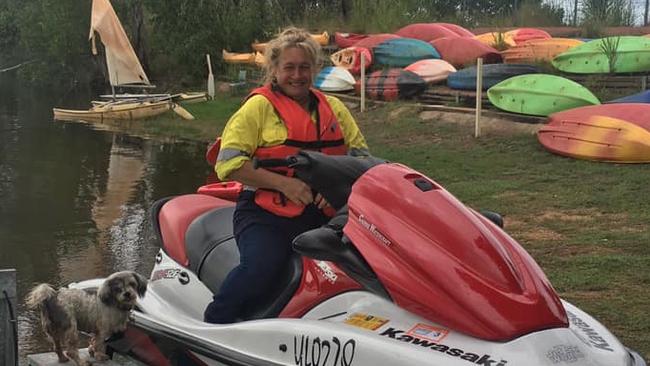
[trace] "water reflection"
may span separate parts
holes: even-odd
[[[18,278],[20,350],[21,355],[47,350],[35,316],[25,312],[23,301],[25,294],[35,282],[48,282],[56,286],[94,277],[103,277],[115,271],[129,269],[148,275],[157,249],[151,242],[152,234],[149,227],[148,208],[155,200],[167,196],[191,192],[204,181],[210,170],[203,160],[204,144],[165,144],[92,129],[82,124],[52,122],[52,106],[59,102],[49,97],[14,88],[8,91],[5,83],[0,82],[0,268],[16,268]]]

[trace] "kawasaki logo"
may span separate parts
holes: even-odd
[[[485,354],[481,355],[464,351],[464,350],[457,348],[452,348],[446,345],[436,343],[405,334],[405,331],[395,329],[391,327],[386,330],[382,333],[380,335],[429,349],[429,350],[436,351],[446,354],[453,357],[457,357],[461,359],[478,365],[489,366],[506,366],[508,361],[504,360],[493,360],[491,355]]]

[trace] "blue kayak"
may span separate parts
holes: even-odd
[[[535,66],[524,64],[487,64],[483,66],[483,80],[482,89],[486,90],[502,81],[518,75],[528,74],[541,73],[541,70]],[[476,66],[472,66],[448,75],[447,82],[449,88],[462,90],[476,90]]]
[[[650,103],[650,90],[646,90],[646,91],[616,99],[614,100],[608,101],[605,103]]]
[[[417,61],[425,59],[440,59],[440,55],[434,47],[430,44],[420,40],[408,38],[397,38],[385,41],[379,44],[372,49],[374,59],[372,64],[394,67],[405,67]]]

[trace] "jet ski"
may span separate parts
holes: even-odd
[[[240,321],[222,325],[203,323],[203,312],[229,271],[238,264],[238,252],[232,232],[232,219],[237,193],[242,187],[237,183],[218,183],[201,188],[199,193],[161,199],[152,206],[151,217],[160,249],[155,258],[146,293],[132,313],[128,329],[109,341],[110,349],[150,365],[266,365],[339,366],[409,365],[452,366],[545,366],[569,364],[573,366],[647,366],[638,353],[628,349],[596,319],[559,297],[540,267],[524,249],[502,229],[502,220],[497,214],[470,209],[432,179],[404,165],[371,158],[326,155],[305,151],[285,159],[258,160],[253,163],[261,168],[286,167],[294,169],[295,175],[324,196],[337,212],[325,226],[300,234],[292,243],[295,253],[280,279],[264,298],[244,309]],[[96,288],[102,279],[71,284],[78,288]]]

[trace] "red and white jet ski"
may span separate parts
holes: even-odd
[[[542,366],[561,365],[584,366],[647,366],[639,355],[623,346],[601,323],[573,305],[559,298],[535,260],[499,226],[499,216],[479,213],[467,207],[432,179],[404,165],[346,156],[328,156],[305,151],[288,159],[258,161],[260,166],[293,166],[297,176],[323,195],[338,211],[328,225],[302,234],[292,243],[296,253],[275,287],[268,290],[268,296],[246,309],[241,321],[226,326],[203,323],[203,311],[227,274],[238,262],[238,253],[232,232],[234,201],[205,194],[189,194],[161,200],[152,205],[152,218],[161,248],[157,254],[146,294],[134,312],[129,329],[110,343],[113,349],[152,365],[265,365],[342,366],[408,365],[455,366]],[[236,183],[220,183],[200,190],[233,200],[239,188]],[[81,288],[97,287],[98,279],[72,285]]]

